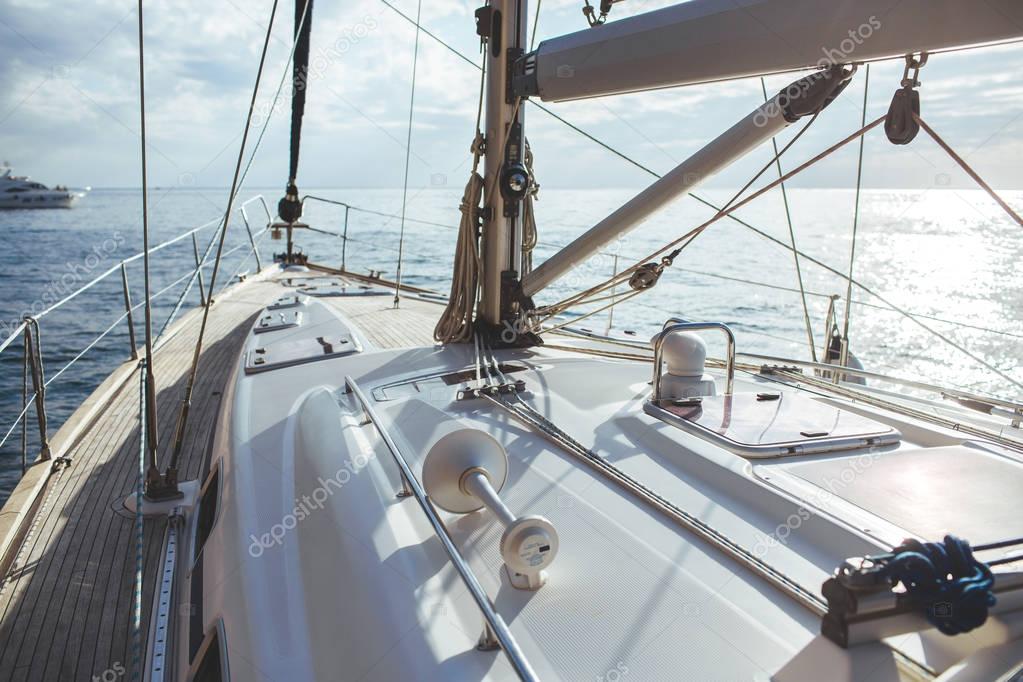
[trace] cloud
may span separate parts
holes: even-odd
[[[136,3],[108,0],[82,5],[7,0],[0,5],[0,147],[18,168],[48,182],[101,186],[139,184]],[[172,185],[187,172],[201,185],[228,185],[270,10],[270,0],[183,0],[146,6],[147,114],[153,184]],[[360,0],[352,3],[320,3],[314,9],[312,67],[304,126],[300,181],[308,186],[396,186],[403,176],[415,28],[379,0]],[[1015,76],[1023,70],[1023,47],[1010,46],[933,57],[922,73],[923,115],[997,185],[1018,186],[1021,179],[1009,160],[1018,158],[1023,134],[1023,87]],[[762,99],[758,78],[547,106],[593,135],[662,173],[751,111]],[[412,145],[412,181],[427,186],[432,173],[464,173],[479,91],[479,71],[422,32],[419,45]],[[527,129],[544,186],[641,187],[650,176],[565,127],[534,107],[528,108]],[[249,180],[252,185],[283,185],[287,167],[290,86],[275,112],[270,107],[290,50],[293,14],[289,3],[279,5],[257,105],[257,122],[270,118],[265,139]],[[867,144],[865,183],[869,186],[922,186],[948,165],[923,139],[906,149],[893,149],[878,133]],[[789,168],[860,125],[863,72],[790,154]],[[481,60],[473,16],[477,2],[450,0],[422,4],[423,24],[474,62]],[[547,0],[542,8],[537,40],[586,28],[578,0]],[[854,177],[855,155],[851,147],[798,180],[797,184],[846,187]],[[883,114],[902,74],[900,63],[872,66],[869,117]],[[763,149],[714,180],[715,184],[739,184],[769,158]],[[639,0],[614,6],[612,20],[673,3]],[[400,10],[415,17],[418,0],[390,0]],[[768,77],[769,92],[782,88],[793,76]]]

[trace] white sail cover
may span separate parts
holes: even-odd
[[[559,101],[784,72],[810,67],[868,61],[916,52],[954,49],[959,47],[1007,41],[1023,37],[1023,3],[1018,0],[820,0],[695,0],[542,42],[536,53],[536,76],[541,100]]]

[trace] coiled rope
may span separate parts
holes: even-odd
[[[482,267],[479,251],[479,208],[482,200],[485,183],[478,170],[484,147],[484,138],[481,129],[486,80],[486,60],[483,60],[474,137],[471,149],[473,156],[473,165],[460,206],[461,217],[458,232],[449,299],[434,329],[434,339],[441,343],[465,343],[473,337],[473,315],[476,307],[480,274]]]
[[[888,562],[883,571],[894,583],[901,583],[913,604],[923,609],[929,622],[945,635],[955,635],[970,631],[985,624],[989,609],[997,603],[993,593],[994,577],[989,567],[975,558],[969,542],[951,535],[946,535],[942,543],[925,543],[909,539],[894,551],[894,557]]]
[[[434,331],[434,338],[440,343],[461,343],[469,341],[473,335],[473,314],[476,304],[481,264],[478,249],[478,207],[482,198],[484,183],[483,177],[474,170],[467,184],[460,206],[461,216],[448,303],[440,317]]]
[[[534,157],[527,138],[525,144],[524,162],[532,185],[523,200],[522,214],[521,277],[532,271],[533,262],[532,258],[533,252],[538,242],[538,234],[536,222],[534,205],[539,189],[534,179],[533,166]]]

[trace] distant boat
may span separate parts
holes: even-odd
[[[7,166],[0,169],[0,209],[70,208],[80,199],[85,196],[89,188],[82,191],[73,191],[64,186],[57,185],[52,189],[25,176],[16,176],[12,174],[12,168]]]

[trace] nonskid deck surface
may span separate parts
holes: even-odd
[[[53,680],[130,679],[133,669],[131,618],[136,552],[134,518],[122,503],[136,489],[139,448],[137,374],[133,374],[108,400],[97,419],[67,453],[73,464],[50,477],[28,531],[0,585],[0,680]],[[282,274],[271,279],[246,283],[216,303],[211,312],[180,469],[181,480],[199,478],[215,428],[221,397],[254,320],[270,302],[296,291],[296,277]],[[438,305],[414,299],[404,300],[396,311],[392,295],[324,298],[358,326],[369,342],[380,349],[432,345],[432,325],[442,309]],[[175,325],[181,329],[155,352],[161,464],[169,453],[179,404],[192,357],[201,310],[192,310]],[[147,630],[166,524],[162,519],[145,521],[143,627]]]

